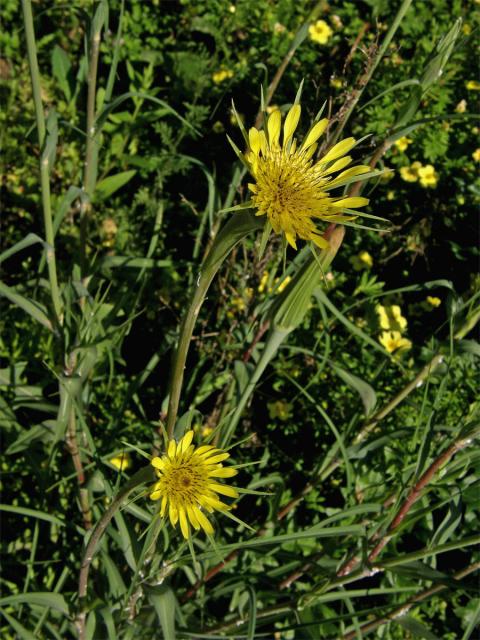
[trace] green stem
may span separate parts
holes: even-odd
[[[172,438],[177,417],[186,361],[195,323],[209,287],[217,271],[235,246],[247,235],[263,226],[265,221],[249,212],[242,212],[234,215],[217,235],[201,267],[200,273],[190,302],[182,321],[178,343],[173,359],[170,380],[170,387],[167,423],[167,431],[169,438]]]
[[[22,0],[25,33],[31,79],[40,151],[40,171],[43,217],[44,221],[45,237],[48,246],[46,252],[51,297],[54,311],[55,325],[62,325],[62,306],[58,283],[55,251],[50,189],[49,162],[47,154],[43,154],[46,138],[46,127],[41,95],[41,87],[31,4],[30,0]]]
[[[356,91],[352,100],[346,112],[338,126],[330,143],[332,145],[338,140],[350,117],[361,97],[365,89],[377,67],[383,57],[399,26],[410,6],[413,0],[403,0],[395,18],[382,43],[374,59],[360,81],[360,88]]]
[[[90,51],[90,56],[87,81],[88,86],[87,105],[86,132],[86,149],[83,182],[84,197],[82,200],[80,210],[80,239],[82,274],[85,275],[87,260],[87,247],[88,223],[91,213],[91,200],[95,188],[97,172],[98,156],[98,146],[97,133],[95,125],[95,112],[96,88],[102,23],[100,22],[95,30],[92,29]]]
[[[84,606],[87,593],[88,580],[91,563],[107,527],[115,514],[119,509],[124,501],[135,488],[145,483],[155,481],[155,475],[152,467],[149,465],[136,472],[118,493],[95,527],[90,537],[83,556],[82,563],[79,575],[78,590],[78,607],[79,611],[76,618],[76,623],[78,634],[78,640],[84,640],[85,636],[86,610]]]

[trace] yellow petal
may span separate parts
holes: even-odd
[[[329,243],[326,239],[321,236],[315,234],[311,234],[310,239],[321,249],[325,249],[329,247]]]
[[[185,511],[182,507],[179,510],[179,517],[180,527],[184,538],[187,539],[190,537],[190,531]]]
[[[175,526],[178,520],[178,511],[172,503],[170,501],[169,510],[169,517],[172,525]]]
[[[301,106],[298,104],[293,106],[289,111],[286,117],[284,125],[284,132],[283,147],[285,148],[288,142],[293,135],[298,125],[299,120],[301,112]]]
[[[277,146],[278,146],[281,128],[281,115],[279,110],[275,110],[268,118],[267,126],[269,145],[271,148]]]
[[[314,143],[305,151],[304,156],[305,159],[308,160],[313,156],[316,151],[318,147],[318,144]]]
[[[160,514],[160,515],[162,518],[165,514],[166,509],[167,505],[167,496],[165,495],[162,500]]]
[[[150,497],[153,500],[157,500],[161,498],[162,496],[162,492],[158,490],[154,489],[150,494],[149,498]]]
[[[249,137],[249,145],[254,154],[257,156],[261,148],[261,143],[260,132],[256,128],[252,127],[249,131],[248,135]]]
[[[232,487],[215,483],[209,483],[207,487],[211,490],[221,494],[227,496],[234,498],[238,497],[238,493],[236,489]]]
[[[297,249],[297,247],[295,238],[295,234],[290,233],[286,232],[285,235],[288,242],[296,251]]]
[[[238,474],[238,472],[236,469],[229,467],[220,467],[218,468],[208,472],[209,477],[214,477],[227,478],[232,477]]]
[[[303,143],[302,148],[306,149],[312,145],[317,142],[317,141],[324,132],[328,125],[328,119],[324,118],[315,124],[310,131],[307,136]]]
[[[192,508],[194,512],[198,522],[203,529],[207,534],[213,534],[214,530],[210,522],[198,507],[193,506]]]
[[[184,435],[179,444],[179,448],[181,452],[182,453],[186,452],[191,443],[193,439],[194,434],[193,430],[190,430]]]
[[[364,174],[370,171],[372,169],[366,165],[357,165],[359,166],[352,167],[341,173],[333,180],[328,184],[328,189],[334,186],[338,183],[348,178]]]
[[[354,146],[356,141],[353,137],[350,137],[334,145],[329,151],[321,160],[322,163],[328,162],[334,160],[343,156]]]
[[[349,164],[352,160],[351,156],[346,156],[341,158],[335,162],[326,170],[321,173],[325,176],[331,174],[338,171],[342,169]],[[322,164],[324,159],[322,159],[318,164]]]
[[[207,458],[205,459],[205,463],[209,465],[218,463],[230,457],[230,454],[225,452],[217,455],[215,455],[211,458]]]
[[[153,465],[156,469],[163,470],[165,466],[165,461],[162,459],[158,457],[156,457],[152,459],[151,463],[152,467]]]
[[[265,155],[267,147],[267,141],[265,133],[262,129],[259,133],[260,137],[260,142],[262,154],[264,154]]]
[[[176,453],[176,443],[174,439],[170,440],[168,447],[168,456],[172,461],[175,457]]]
[[[222,511],[223,510],[229,510],[229,506],[216,498],[212,496],[203,495],[200,501],[201,505],[205,504],[211,507],[216,510]]]
[[[190,522],[195,529],[198,530],[200,529],[200,525],[194,509],[192,505],[186,505],[187,516]]]
[[[203,445],[196,449],[195,454],[197,455],[201,455],[205,453],[214,449],[216,448],[212,445]]]
[[[349,197],[342,199],[332,203],[332,206],[336,207],[349,208],[355,208],[364,206],[369,203],[369,199],[362,197]]]

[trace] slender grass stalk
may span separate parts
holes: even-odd
[[[337,127],[333,136],[329,143],[333,145],[339,138],[354,110],[364,91],[377,67],[384,55],[413,0],[403,0],[401,5],[374,59],[363,76],[360,81],[360,88],[356,91],[341,120]]]
[[[43,151],[46,141],[46,130],[45,117],[42,103],[40,74],[38,64],[31,0],[22,0],[23,17],[33,95],[40,152],[40,172],[42,203],[45,237],[47,243],[46,256],[50,289],[54,314],[54,325],[61,326],[63,321],[62,314],[62,305],[58,282],[54,238],[50,188],[49,161],[47,155]]]
[[[84,198],[82,198],[80,209],[80,252],[82,276],[85,276],[87,261],[87,248],[88,224],[92,209],[91,201],[95,187],[97,174],[98,154],[98,146],[97,133],[95,125],[95,113],[96,87],[101,36],[102,22],[94,20],[92,26],[87,82],[88,88],[86,126],[86,146],[83,181]]]

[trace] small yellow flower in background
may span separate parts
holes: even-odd
[[[379,178],[382,183],[387,183],[391,180],[392,180],[395,174],[395,172],[392,168],[386,167],[385,166],[383,172]]]
[[[412,140],[405,136],[402,137],[395,141],[394,145],[402,152],[406,150],[409,145],[411,144]]]
[[[469,23],[464,23],[462,27],[462,30],[463,34],[469,36],[472,30],[472,29]]]
[[[266,107],[266,110],[267,114],[270,114],[279,109],[278,105],[270,105]]]
[[[395,199],[395,191],[391,190],[390,189],[387,193],[386,199],[390,201]]]
[[[409,167],[400,167],[400,174],[403,180],[409,182],[416,182],[418,179],[418,172],[421,167],[421,162],[416,161]]]
[[[428,165],[418,168],[419,181],[422,187],[428,188],[431,187],[436,187],[438,180],[438,175],[432,165],[428,164]]]
[[[219,84],[228,79],[232,78],[234,74],[231,70],[222,69],[217,71],[212,74],[212,79],[214,83]]]
[[[323,20],[317,20],[314,24],[310,25],[309,30],[309,36],[311,40],[320,44],[326,44],[331,36],[332,36],[333,32],[329,25]]]
[[[128,469],[131,465],[131,460],[130,456],[128,452],[123,452],[123,453],[110,459],[109,458],[109,463],[117,469],[121,471]]]
[[[463,99],[456,105],[455,110],[458,113],[462,113],[466,112],[467,108],[467,101],[464,99]]]
[[[102,245],[105,247],[113,247],[118,230],[117,224],[114,219],[109,217],[102,221],[101,229],[101,233],[103,237]]]
[[[402,315],[400,305],[393,305],[387,306],[377,305],[375,310],[379,318],[379,324],[381,329],[394,331],[399,333],[405,330],[408,324],[406,319]]]
[[[329,82],[330,86],[336,89],[341,89],[343,86],[343,81],[341,78],[335,77],[331,77]]]
[[[276,293],[279,294],[284,290],[291,280],[291,276],[286,276],[277,287],[276,289]],[[277,278],[274,284],[276,285],[280,278]]]
[[[412,345],[411,341],[401,336],[400,332],[396,331],[383,331],[379,338],[379,341],[390,354],[396,351],[410,349]]]
[[[477,162],[480,162],[480,148],[477,148],[472,154],[472,158]]]
[[[213,428],[212,428],[207,425],[205,425],[201,427],[201,435],[203,438],[207,438],[209,436],[213,433]]]
[[[288,420],[291,416],[291,405],[284,401],[279,400],[272,403],[267,403],[267,406],[270,418],[271,420],[278,418],[283,421]]]
[[[230,13],[235,13],[236,11],[236,6],[232,4],[228,6],[230,7],[228,8]]]
[[[252,193],[252,204],[257,210],[256,215],[266,215],[275,233],[282,233],[290,245],[296,250],[296,238],[312,241],[323,250],[329,246],[316,225],[315,220],[338,223],[355,219],[356,215],[352,209],[368,205],[369,199],[361,197],[334,197],[329,194],[329,190],[344,185],[352,178],[370,172],[370,167],[365,165],[355,166],[341,172],[335,179],[331,176],[352,163],[352,157],[346,155],[356,144],[355,138],[348,138],[334,145],[317,163],[312,158],[318,146],[317,142],[328,126],[328,119],[324,118],[313,125],[302,144],[298,145],[294,135],[300,119],[301,107],[296,103],[287,114],[283,128],[283,139],[281,144],[282,122],[280,111],[275,111],[269,116],[265,131],[252,127],[248,133],[249,149],[243,158],[256,183],[247,185]]]
[[[475,91],[479,91],[480,89],[480,82],[479,82],[475,80],[469,80],[471,81],[467,81],[465,84],[467,90]]]
[[[257,289],[259,293],[263,293],[265,291],[267,283],[269,278],[269,274],[268,271],[264,271],[264,272],[261,279]]]
[[[373,265],[373,259],[371,255],[366,251],[361,251],[358,255],[352,256],[349,260],[353,267],[355,271],[359,271],[363,269],[370,269]]]
[[[440,306],[441,304],[441,299],[437,297],[431,296],[427,296],[426,301],[431,307],[436,308]]]
[[[283,33],[287,30],[285,26],[282,24],[278,22],[276,22],[273,29],[275,34],[278,34],[276,35]]]
[[[237,470],[231,467],[224,467],[222,462],[231,457],[229,453],[210,445],[204,445],[197,448],[192,444],[194,432],[191,430],[186,433],[178,443],[173,439],[169,442],[167,454],[161,457],[154,457],[151,462],[159,479],[153,487],[149,497],[153,500],[161,500],[160,516],[165,517],[168,506],[168,516],[173,527],[179,522],[183,538],[188,539],[191,535],[190,524],[196,530],[202,529],[208,534],[212,534],[214,530],[212,524],[205,514],[216,511],[225,512],[232,508],[220,500],[218,494],[234,498],[239,497],[236,489],[217,482],[218,478],[231,478],[237,474]]]

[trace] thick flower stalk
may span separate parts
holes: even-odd
[[[178,521],[184,538],[188,539],[191,535],[190,524],[196,530],[202,529],[208,534],[212,534],[214,529],[204,512],[227,511],[231,508],[219,499],[219,494],[233,498],[239,497],[235,488],[218,483],[218,479],[234,477],[238,471],[231,467],[224,467],[221,463],[230,457],[229,453],[210,445],[204,445],[197,448],[192,444],[194,432],[189,430],[178,443],[174,439],[170,440],[166,454],[162,457],[154,457],[151,462],[156,471],[158,478],[150,494],[150,499],[161,500],[160,516],[164,517],[167,511],[171,524],[175,527]]]
[[[363,197],[334,196],[330,192],[351,182],[367,178],[371,171],[370,166],[362,165],[347,168],[352,162],[352,157],[348,154],[357,142],[352,136],[336,144],[316,162],[313,158],[318,147],[318,141],[327,128],[328,119],[324,118],[314,124],[300,145],[294,137],[299,121],[301,112],[301,104],[294,104],[286,116],[282,132],[282,120],[280,111],[276,110],[269,116],[265,132],[252,127],[247,136],[248,150],[242,157],[255,181],[248,186],[253,195],[250,204],[255,209],[258,216],[266,215],[274,231],[283,234],[290,245],[296,249],[296,238],[314,242],[321,249],[328,247],[328,242],[317,227],[316,221],[321,220],[330,223],[341,223],[353,220],[357,214],[353,209],[367,205],[369,200]]]

